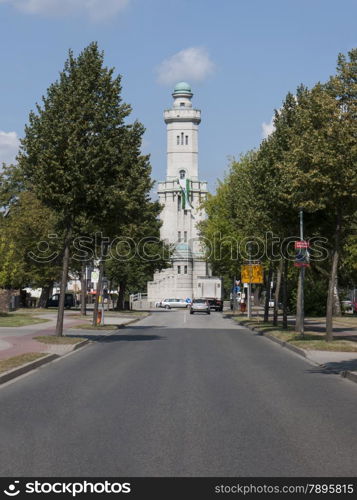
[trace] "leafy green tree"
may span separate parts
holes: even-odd
[[[333,340],[333,312],[334,290],[336,286],[338,269],[342,246],[349,233],[356,212],[357,194],[357,179],[356,110],[357,84],[345,76],[356,69],[357,51],[352,51],[350,63],[340,56],[337,77],[333,77],[327,85],[319,84],[309,91],[305,91],[299,95],[296,120],[294,125],[295,136],[285,162],[286,182],[287,187],[286,192],[296,207],[302,207],[308,212],[323,215],[324,221],[320,226],[324,228],[330,239],[331,266],[326,311],[326,339]]]
[[[55,212],[57,217],[57,228],[63,239],[63,262],[61,284],[61,297],[57,322],[57,335],[62,335],[63,327],[64,296],[68,275],[71,241],[80,231],[78,226],[83,219],[99,228],[111,224],[123,224],[128,215],[126,194],[131,183],[131,177],[128,145],[131,139],[130,126],[125,123],[131,107],[121,101],[121,77],[113,77],[113,70],[103,66],[104,57],[96,43],[91,43],[76,59],[71,51],[58,80],[50,86],[41,106],[37,104],[37,112],[31,112],[18,161],[28,187],[43,204]]]
[[[7,209],[0,218],[1,239],[0,252],[0,286],[7,288],[40,287],[44,289],[41,306],[44,306],[49,291],[60,275],[60,271],[58,255],[61,251],[61,242],[56,238],[52,240],[48,237],[54,230],[56,223],[56,217],[53,211],[44,206],[30,191],[18,190],[17,196],[13,198]],[[7,187],[3,184],[0,189],[0,198],[3,194],[2,189]],[[13,175],[17,173],[16,169],[12,169]]]

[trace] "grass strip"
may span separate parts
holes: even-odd
[[[270,323],[266,323],[254,320],[242,320],[239,318],[233,318],[242,325],[249,327],[253,327],[258,331],[264,333],[268,333],[278,339],[300,348],[307,350],[317,350],[343,352],[357,352],[357,342],[350,340],[342,340],[337,338],[330,342],[326,342],[324,333],[311,332],[307,331],[304,334],[303,338],[295,332],[293,328],[283,329],[275,326]]]
[[[33,353],[29,352],[31,353],[27,353],[15,356],[4,360],[0,360],[0,373],[2,373],[18,367],[30,362],[46,356],[46,354],[42,353]]]
[[[48,322],[48,319],[40,318],[26,314],[10,313],[0,313],[0,327],[18,327]]]

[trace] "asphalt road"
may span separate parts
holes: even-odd
[[[150,317],[95,344],[46,366],[0,389],[0,476],[317,476],[355,476],[357,468],[357,385],[336,375],[323,373],[296,355],[268,340],[238,327],[219,313],[191,316],[185,311],[158,311]]]

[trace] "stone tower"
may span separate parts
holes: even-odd
[[[161,233],[161,238],[175,246],[171,267],[155,274],[152,282],[148,282],[148,301],[152,302],[168,298],[194,298],[197,286],[197,276],[207,276],[207,267],[199,240],[197,224],[206,216],[200,208],[200,204],[207,198],[207,183],[198,179],[198,129],[201,118],[201,110],[193,109],[191,101],[193,94],[189,85],[183,81],[174,87],[172,108],[164,111],[164,120],[167,126],[167,161],[166,180],[158,183],[158,192],[159,200],[163,207],[161,215],[162,222]]]

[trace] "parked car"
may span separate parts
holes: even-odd
[[[190,314],[194,314],[196,312],[204,312],[208,314],[210,314],[210,310],[211,308],[208,300],[204,299],[194,299],[191,304],[190,307]]]
[[[73,293],[66,293],[65,296],[65,301],[64,306],[66,309],[70,309],[72,307],[76,307],[76,299]],[[46,307],[46,308],[51,307],[58,307],[59,305],[59,299],[60,295],[61,294],[57,293],[47,300]]]
[[[208,298],[207,300],[210,306],[210,308],[215,310],[216,311],[223,311],[223,302],[221,299],[213,298]]]
[[[355,314],[356,310],[355,308],[355,304],[350,300],[346,300],[341,302],[341,306],[342,314]]]
[[[164,299],[161,303],[160,307],[167,309],[176,308],[187,308],[189,305],[190,304],[183,299],[171,298],[167,299]]]

